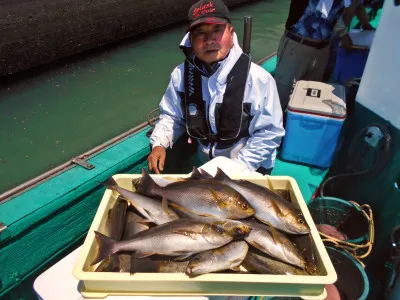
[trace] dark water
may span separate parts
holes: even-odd
[[[7,79],[0,87],[0,193],[72,158],[145,121],[149,112],[157,106],[168,83],[170,74],[174,67],[182,61],[183,55],[178,49],[178,45],[185,32],[185,25],[179,25],[104,47],[88,53],[84,53],[46,66],[28,71],[16,77]],[[289,0],[262,0],[232,10],[233,24],[237,29],[239,39],[242,43],[243,17],[250,14],[253,18],[252,44],[251,49],[252,60],[256,62],[276,50],[288,12]]]

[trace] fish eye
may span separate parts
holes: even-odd
[[[214,225],[213,227],[216,232],[220,234],[222,234],[224,231],[224,229],[218,226],[216,226]]]
[[[249,207],[248,206],[246,203],[242,203],[241,207],[243,207],[241,208],[245,210]]]
[[[304,220],[302,218],[298,218],[297,222],[298,220],[298,223],[303,224],[304,224]]]

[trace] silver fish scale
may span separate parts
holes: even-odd
[[[213,215],[222,218],[228,218],[232,216],[232,204],[227,203],[233,199],[241,196],[234,190],[221,184],[208,182],[207,183],[203,182],[192,181],[190,182],[180,182],[168,185],[165,189],[165,195],[169,201],[173,202],[180,206],[198,214],[205,215]],[[225,208],[218,204],[223,204],[227,205]],[[219,200],[216,199],[216,195],[212,191],[216,193]]]
[[[133,240],[117,242],[115,246],[120,251],[134,251],[144,253],[154,253],[168,255],[181,255],[191,253],[196,253],[207,250],[216,248],[224,245],[228,243],[232,240],[232,237],[227,235],[218,233],[212,230],[203,230],[207,224],[193,220],[177,220],[150,229],[137,234]]]
[[[229,244],[220,248],[203,252],[198,254],[189,262],[188,266],[188,270],[190,270],[191,275],[197,275],[226,270],[229,269],[234,268],[239,266],[246,256],[248,249],[248,244],[244,241],[237,241]]]
[[[277,231],[273,235],[270,228],[268,226],[258,223],[254,221],[244,221],[245,224],[251,226],[252,230],[247,238],[245,236],[245,240],[255,247],[261,251],[274,257],[280,260],[300,267],[304,267],[305,263],[299,252],[297,248],[284,234]]]

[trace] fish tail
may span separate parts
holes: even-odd
[[[114,178],[111,177],[105,181],[100,184],[102,184],[108,188],[114,190],[118,185],[116,181],[115,182]]]
[[[158,194],[158,190],[160,190],[160,186],[155,182],[144,168],[142,168],[142,183],[138,189],[137,192],[143,195],[154,196],[155,196]]]
[[[92,261],[91,265],[93,265],[99,262],[108,257],[112,254],[116,252],[115,249],[114,244],[115,246],[116,241],[96,231],[94,231],[96,239],[98,243],[99,248],[98,251],[96,258]]]

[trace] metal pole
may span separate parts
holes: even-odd
[[[250,54],[251,37],[252,25],[252,16],[245,16],[244,19],[244,27],[243,46],[243,52],[247,54]]]

